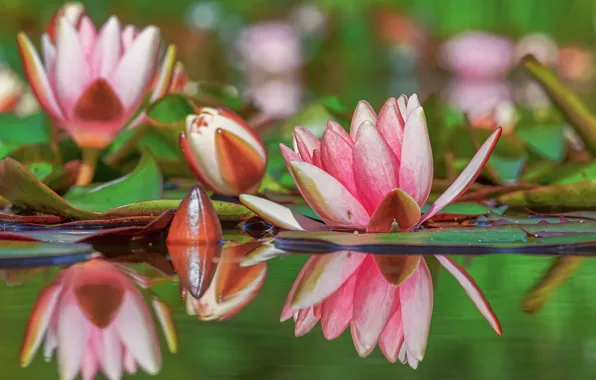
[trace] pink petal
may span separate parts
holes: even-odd
[[[101,77],[110,81],[118,65],[121,55],[121,45],[120,34],[121,28],[120,23],[117,17],[112,16],[103,26],[99,32],[93,53],[92,61],[93,63],[93,77]]]
[[[70,117],[75,104],[83,92],[89,82],[89,68],[78,36],[74,26],[61,17],[57,36],[56,51],[55,85],[58,98],[62,107]]]
[[[448,257],[440,255],[434,255],[442,265],[446,269],[451,273],[464,289],[466,293],[480,312],[487,320],[493,329],[500,335],[502,334],[501,326],[489,303],[488,302],[474,279],[460,266]]]
[[[90,346],[85,351],[81,368],[81,373],[83,380],[90,380],[95,379],[97,374],[98,368],[98,363],[94,352]]]
[[[379,132],[380,132],[397,159],[398,165],[401,159],[402,143],[404,133],[405,121],[400,111],[397,99],[393,97],[386,101],[379,114],[376,125]]]
[[[296,126],[294,130],[294,134],[295,142],[297,150],[301,157],[305,162],[312,163],[312,158],[313,150],[320,148],[320,143],[312,131],[300,126]]]
[[[349,144],[353,147],[353,141],[350,136],[347,132],[341,125],[334,121],[328,121],[327,124],[327,130],[331,130],[336,133]]]
[[[404,336],[408,356],[419,361],[423,359],[427,343],[432,313],[433,301],[433,291],[431,275],[424,259],[420,261],[418,268],[410,278],[399,287],[400,291],[400,298]]]
[[[355,141],[357,136],[359,127],[361,126],[363,122],[368,121],[373,125],[377,124],[376,123],[377,117],[375,112],[368,102],[361,100],[357,105],[356,109],[353,115],[350,128],[350,135],[352,140]]]
[[[55,73],[56,55],[56,48],[53,44],[48,34],[43,34],[41,38],[42,48],[42,53],[45,67],[48,74],[50,78],[53,78]]]
[[[322,163],[321,158],[320,149],[315,149],[314,151],[313,149],[312,160],[313,165],[318,166],[316,167],[322,168]]]
[[[378,344],[384,356],[392,363],[396,362],[401,348],[404,343],[404,335],[401,312],[401,308],[399,306],[389,320],[378,340]]]
[[[360,266],[366,258],[366,254],[355,253],[348,251],[339,251],[339,252],[328,254],[314,255],[308,266],[305,265],[305,270],[301,273],[301,277],[296,288],[291,301],[291,305],[292,309],[297,310],[303,309],[320,303],[337,291]]]
[[[325,223],[333,227],[344,228],[365,228],[369,221],[369,216],[367,212],[357,199],[338,181],[332,176],[316,166],[303,162],[292,161],[290,165],[296,184],[302,195],[315,212],[322,218]]]
[[[313,220],[286,207],[266,199],[246,194],[240,194],[240,201],[248,208],[269,223],[275,226],[283,229],[301,231],[325,231],[330,229],[326,225]]]
[[[499,128],[493,132],[476,153],[467,166],[455,180],[453,184],[434,202],[430,208],[421,218],[418,225],[431,218],[443,208],[454,201],[466,191],[469,187],[477,178],[486,162],[489,158],[503,130]]]
[[[280,321],[283,322],[289,319],[294,316],[294,318],[299,311],[292,308],[292,302],[294,295],[304,276],[316,262],[315,260],[316,256],[312,255],[307,261],[302,268],[292,286],[289,292],[280,317]]]
[[[122,43],[124,51],[128,51],[132,45],[137,34],[137,32],[136,28],[132,25],[126,25],[122,33]]]
[[[356,185],[354,179],[352,160],[352,156],[353,144],[345,131],[348,141],[333,129],[328,129],[323,135],[321,146],[321,153],[322,169],[326,171],[343,184],[352,195],[358,196]]]
[[[59,297],[62,290],[62,285],[52,284],[40,291],[26,325],[25,334],[22,345],[20,355],[21,366],[26,367],[30,364],[41,344],[44,336],[48,330],[52,317],[54,314]]]
[[[353,340],[360,356],[367,356],[375,347],[381,334],[385,328],[389,320],[399,306],[399,288],[394,286],[387,282],[375,263],[372,255],[368,255],[367,260],[363,265],[359,273],[354,293],[353,306],[353,315],[351,323]]]
[[[123,364],[125,371],[129,374],[135,374],[137,371],[137,366],[135,360],[133,356],[129,350],[125,350]]]
[[[432,151],[430,143],[424,111],[421,106],[410,112],[406,122],[403,139],[399,175],[399,180],[400,188],[405,191],[417,201],[420,207],[424,205],[430,193],[432,184],[433,174],[433,162]]]
[[[412,94],[407,100],[407,105],[406,112],[404,116],[406,121],[410,116],[411,113],[417,108],[421,106],[418,96],[416,94]]]
[[[79,28],[79,37],[81,45],[82,46],[86,56],[88,57],[92,54],[96,41],[96,31],[95,27],[93,23],[87,16],[83,16],[80,23]]]
[[[100,363],[103,371],[107,378],[112,379],[120,379],[122,375],[123,355],[122,346],[117,331],[112,325],[102,331],[103,339],[103,352],[97,353],[100,359]]]
[[[78,307],[71,292],[69,295],[63,295],[60,299],[59,310],[59,315],[57,321],[58,353],[58,367],[62,379],[74,379],[80,370],[87,343],[91,325],[86,319]]]
[[[353,165],[354,179],[358,190],[359,198],[370,214],[372,214],[388,193],[398,186],[397,170],[399,166],[395,156],[377,129],[369,122],[365,122],[360,126],[353,152]]]
[[[123,301],[119,313],[113,323],[123,344],[125,349],[130,351],[135,360],[144,370],[150,374],[155,374],[159,372],[161,365],[161,356],[160,349],[153,323],[143,297],[137,290],[133,292],[132,289],[125,293]]]
[[[313,306],[306,309],[301,310],[298,314],[297,319],[295,323],[295,336],[298,337],[302,336],[308,333],[316,324],[320,318],[315,312],[315,308],[320,306]]]
[[[352,318],[353,312],[353,298],[356,282],[358,275],[358,271],[354,271],[356,272],[346,280],[342,286],[322,303],[322,308],[321,325],[324,337],[330,341],[340,336],[348,326]]]
[[[34,47],[29,38],[23,33],[19,33],[17,37],[19,52],[22,59],[25,72],[33,93],[44,110],[57,119],[63,119],[64,115],[55,96],[53,87]]]
[[[144,29],[135,40],[133,44],[121,59],[112,77],[112,84],[121,101],[125,108],[130,109],[136,108],[142,101],[150,85],[157,66],[157,57],[160,41],[160,35],[159,30],[155,27],[151,26]]]

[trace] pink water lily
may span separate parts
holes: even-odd
[[[501,133],[500,127],[489,137],[452,185],[421,215],[421,210],[431,192],[433,160],[424,112],[417,96],[388,99],[378,116],[368,103],[360,101],[353,116],[349,135],[338,123],[330,122],[321,142],[309,131],[300,127],[295,128],[295,151],[281,145],[286,163],[303,197],[326,224],[318,223],[274,202],[251,195],[241,194],[241,202],[264,219],[279,227],[292,230],[314,231],[332,228],[365,230],[370,233],[411,230],[433,216],[463,193],[477,177],[493,149]],[[324,335],[329,339],[337,338],[349,324],[356,349],[361,356],[367,356],[378,344],[389,361],[399,360],[415,368],[423,358],[429,331],[433,300],[432,281],[425,259],[421,256],[373,255],[342,251],[334,254],[313,256],[306,263],[291,290],[281,316],[282,321],[294,317],[297,337],[307,333],[321,320]],[[449,258],[437,254],[438,261],[452,274],[496,332],[501,334],[501,327],[491,308],[475,282],[466,271]]]
[[[120,379],[123,372],[136,373],[139,366],[150,374],[158,373],[161,366],[161,352],[153,321],[144,299],[132,280],[117,266],[101,259],[95,259],[89,262],[72,266],[62,271],[55,281],[45,288],[38,297],[28,322],[20,356],[21,364],[24,368],[31,363],[45,336],[44,356],[48,361],[57,349],[58,369],[62,379],[74,379],[80,370],[83,379],[93,379],[99,370],[109,379]],[[170,343],[175,341],[173,326],[168,312],[164,311],[164,305],[154,301],[154,307],[164,330],[170,349],[175,350]]]

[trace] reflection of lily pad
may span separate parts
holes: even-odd
[[[94,252],[92,246],[85,244],[66,244],[48,243],[24,241],[0,241],[0,268],[30,267],[43,266],[72,264],[78,262],[88,260]]]

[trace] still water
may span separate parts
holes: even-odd
[[[155,313],[149,323],[157,333],[162,361],[159,378],[229,379],[361,379],[365,377],[423,379],[582,379],[596,375],[596,325],[592,322],[596,316],[596,305],[591,296],[596,288],[596,261],[585,259],[569,280],[557,290],[538,313],[531,315],[521,311],[524,296],[544,274],[555,258],[517,255],[499,255],[457,259],[477,281],[501,322],[503,334],[500,338],[474,307],[459,284],[444,270],[439,271],[434,286],[434,305],[430,333],[425,357],[416,370],[400,363],[390,364],[377,347],[366,359],[358,357],[349,330],[331,342],[324,338],[319,324],[303,337],[294,337],[294,321],[280,322],[280,313],[293,282],[307,259],[307,255],[284,255],[252,267],[240,268],[239,261],[247,250],[237,249],[229,242],[220,253],[196,249],[181,254],[178,247],[167,247],[158,243],[144,246],[137,243],[128,248],[109,249],[101,248],[117,270],[125,272],[130,285],[137,288],[142,284],[147,310],[151,310],[151,300],[156,298],[170,307],[178,340],[177,353],[171,353]],[[45,363],[42,347],[28,368],[20,368],[19,357],[27,320],[33,311],[36,298],[60,275],[64,277],[68,270],[56,266],[25,270],[5,270],[1,271],[0,302],[0,370],[10,378],[58,378],[56,357]],[[236,314],[224,321],[200,320],[183,301],[177,269],[182,275],[182,282],[195,291],[202,286],[204,290],[223,281],[227,294],[237,294],[249,288],[249,302]],[[236,232],[226,236],[250,244],[259,244]],[[138,332],[138,326],[129,318],[125,329]],[[135,377],[150,377],[140,368]],[[95,292],[94,297],[107,296],[110,292]],[[201,257],[217,257],[207,264]],[[68,241],[69,235],[63,233],[59,239]],[[98,281],[90,271],[89,282]],[[73,325],[72,334],[81,332]],[[230,276],[222,281],[223,273]]]

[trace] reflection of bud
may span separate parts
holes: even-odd
[[[242,193],[255,192],[258,188],[265,171],[267,159],[265,148],[261,140],[246,124],[240,117],[225,109],[202,108],[199,114],[188,116],[186,123],[186,134],[182,133],[180,137],[181,149],[188,163],[198,179],[215,192],[226,195],[238,195]]]
[[[133,282],[116,266],[104,260],[96,259],[89,262],[72,266],[62,271],[55,281],[43,290],[38,297],[28,322],[20,356],[22,366],[27,366],[31,362],[45,335],[44,355],[48,361],[51,357],[54,349],[57,349],[58,369],[62,379],[74,379],[80,370],[83,378],[94,378],[98,370],[102,371],[108,379],[119,379],[124,371],[135,374],[138,365],[151,375],[159,372],[161,365],[161,352],[152,318],[142,295]],[[160,313],[160,318],[168,314]],[[166,331],[166,335],[170,335],[171,331]]]
[[[441,64],[447,69],[455,73],[458,77],[469,78],[483,79],[500,77],[505,75],[511,67],[513,56],[513,45],[511,41],[501,36],[480,32],[467,32],[459,35],[453,38],[441,47]]]
[[[260,243],[255,240],[244,244],[232,243],[224,247],[222,255],[213,278],[205,293],[198,299],[183,291],[183,296],[186,302],[188,315],[197,315],[202,320],[224,320],[230,318],[241,310],[254,299],[264,282],[267,274],[267,263],[262,263],[245,267],[240,266],[242,259],[249,253],[259,247]]]

